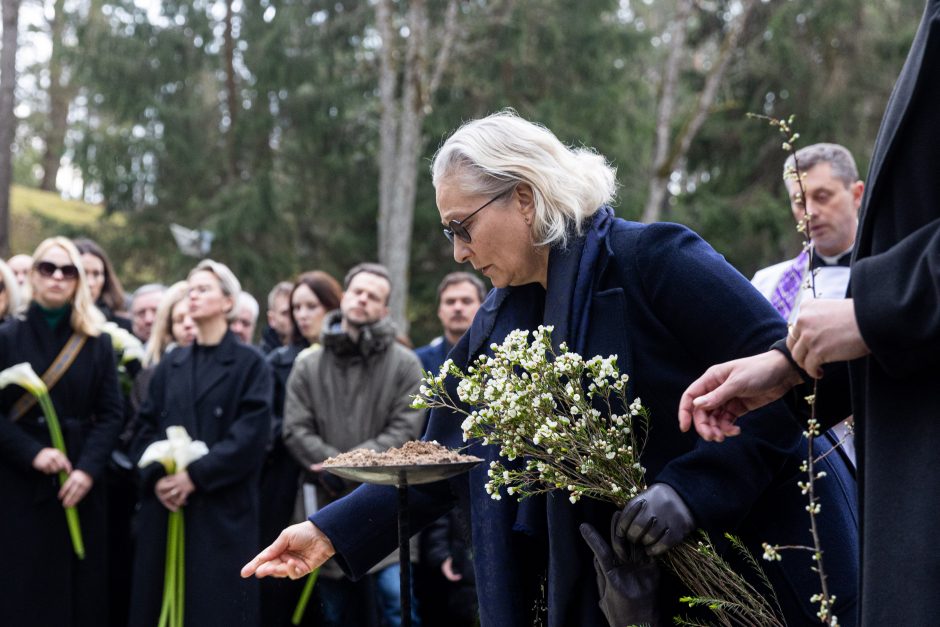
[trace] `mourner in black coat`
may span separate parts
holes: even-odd
[[[940,119],[940,0],[929,0],[910,52],[891,97],[875,145],[854,253],[848,298],[844,301],[816,302],[801,313],[787,343],[795,361],[807,371],[818,374],[818,365],[827,364],[819,387],[817,413],[832,422],[852,412],[855,417],[861,516],[860,624],[867,626],[935,624],[940,613],[940,547],[933,536],[940,513],[940,466],[936,463],[940,437],[940,393],[936,392],[940,368]],[[719,439],[730,433],[732,420],[744,410],[776,397],[800,381],[780,350],[753,359],[715,366],[689,388],[683,421],[693,422],[703,437]],[[805,394],[805,386],[797,386],[796,398]],[[837,562],[826,570],[839,571]],[[700,399],[694,411],[691,400]]]
[[[195,489],[183,508],[185,520],[185,562],[186,566],[185,623],[191,625],[260,625],[257,582],[239,579],[238,568],[256,551],[259,535],[259,475],[270,435],[272,379],[269,368],[258,350],[241,343],[228,331],[218,345],[177,348],[163,359],[154,373],[147,400],[141,410],[137,450],[141,452],[152,442],[164,439],[166,426],[182,425],[194,440],[203,440],[209,448],[208,454],[190,464],[187,470]],[[153,464],[142,470],[142,498],[136,526],[137,547],[135,557],[130,625],[151,627],[157,623],[162,598],[168,509],[155,497],[154,484],[165,472],[161,464]]]
[[[0,504],[4,510],[0,520],[0,547],[4,571],[0,581],[0,622],[4,625],[31,625],[39,627],[99,627],[108,623],[105,493],[103,475],[122,422],[122,406],[111,339],[105,334],[88,338],[69,369],[50,391],[58,415],[72,467],[88,474],[95,482],[77,507],[86,554],[85,560],[78,560],[73,551],[62,503],[57,496],[60,488],[57,474],[41,474],[32,464],[40,450],[53,446],[38,404],[16,423],[9,421],[10,408],[27,391],[11,385],[0,392]],[[13,320],[0,327],[0,371],[20,362],[29,362],[40,377],[46,371],[74,332],[69,323],[70,311],[63,312],[53,328],[37,303],[31,304],[24,320]]]

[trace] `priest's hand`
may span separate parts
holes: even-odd
[[[798,372],[779,350],[771,350],[764,353],[712,366],[683,393],[679,405],[679,422],[681,431],[687,431],[693,425],[700,436],[706,441],[722,441],[726,437],[740,434],[740,428],[733,423],[742,415],[777,400],[793,387],[803,382]]]
[[[270,576],[297,579],[306,575],[320,566],[336,553],[330,539],[309,520],[291,526],[282,531],[276,540],[242,568],[241,575],[244,579],[253,575],[259,578]]]
[[[857,359],[870,353],[870,350],[862,338],[855,315],[853,299],[815,299],[801,304],[800,312],[787,338],[787,346],[795,362],[809,374],[817,378],[822,377],[822,366],[827,363]]]

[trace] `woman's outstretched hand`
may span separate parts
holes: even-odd
[[[241,575],[244,579],[253,575],[259,578],[270,576],[296,579],[301,578],[320,566],[336,553],[330,539],[309,520],[291,526],[282,531],[276,540],[242,568]]]
[[[782,353],[776,350],[771,350],[765,353],[724,363],[711,367],[685,391],[680,400],[679,409],[679,422],[681,431],[686,431],[693,425],[700,436],[707,441],[722,441],[725,437],[737,435],[741,430],[735,423],[738,417],[778,399],[803,380]]]

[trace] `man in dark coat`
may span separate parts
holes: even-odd
[[[238,579],[239,566],[256,551],[259,535],[259,477],[270,434],[272,378],[269,368],[258,350],[243,344],[228,330],[219,344],[208,350],[197,345],[178,348],[161,361],[151,381],[149,395],[140,413],[140,430],[136,448],[139,454],[152,442],[164,439],[166,426],[182,425],[194,440],[204,440],[210,452],[188,466],[187,471],[195,488],[183,510],[185,518],[185,554],[186,576],[185,623],[191,625],[260,625],[258,583]],[[154,494],[154,485],[166,473],[162,465],[155,462],[142,470],[142,497],[137,523],[137,547],[134,568],[130,626],[151,627],[157,623],[162,598],[168,511]],[[196,360],[194,350],[204,352]]]
[[[773,540],[751,523],[759,517],[791,518],[806,528],[803,508],[783,512],[768,496],[772,488],[789,479],[783,472],[789,460],[800,457],[800,429],[780,402],[746,419],[745,437],[737,439],[732,450],[679,433],[672,418],[678,397],[699,370],[717,355],[745,355],[759,352],[785,329],[785,323],[743,277],[697,236],[678,225],[641,225],[614,219],[605,207],[595,215],[586,235],[550,252],[546,289],[536,283],[493,290],[478,312],[472,327],[450,354],[458,365],[464,365],[515,328],[532,329],[541,323],[554,325],[553,342],[565,341],[581,355],[616,354],[621,371],[631,374],[632,390],[652,412],[653,424],[644,460],[649,480],[668,484],[682,497],[700,527],[719,539],[724,531],[753,530],[752,545]],[[484,490],[488,462],[498,458],[498,447],[474,442],[467,450],[485,461],[462,478],[410,489],[410,511],[413,528],[421,528],[446,512],[457,498],[471,511],[474,565],[483,627],[532,625],[534,603],[547,601],[548,627],[607,625],[599,608],[592,554],[577,528],[587,521],[599,529],[609,529],[613,506],[586,498],[573,506],[564,493],[518,502],[509,496],[495,502]],[[396,491],[379,486],[365,486],[314,515],[310,545],[328,546],[345,572],[358,576],[395,545]],[[426,436],[452,448],[463,447],[459,416],[435,409]],[[854,575],[846,579],[836,574],[830,581],[845,604],[854,604]],[[667,612],[679,609],[675,584],[665,586],[660,601]],[[833,552],[851,557],[855,546],[839,533],[832,534]],[[249,575],[257,565],[274,557],[275,550],[260,556],[242,572]],[[835,520],[852,518],[837,503],[828,510]],[[796,589],[799,594],[812,595],[816,589]],[[369,520],[369,525],[350,525],[350,521]]]
[[[833,421],[851,411],[855,414],[861,509],[861,625],[932,625],[940,614],[940,549],[934,541],[934,528],[940,515],[936,450],[940,440],[940,395],[936,390],[940,367],[940,177],[940,119],[937,115],[940,97],[940,0],[929,0],[909,56],[892,93],[875,145],[854,256],[848,297],[841,301],[822,301],[806,304],[784,347],[755,357],[713,367],[687,390],[680,408],[680,421],[686,426],[693,422],[702,437],[719,440],[735,433],[734,418],[798,386],[795,398],[805,394],[805,386],[787,358],[820,379],[816,413]]]

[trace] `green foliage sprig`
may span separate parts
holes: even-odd
[[[413,406],[425,408],[447,408],[465,416],[462,426],[464,441],[473,440],[499,447],[499,455],[507,461],[523,460],[521,467],[492,460],[485,489],[495,501],[506,495],[521,499],[557,490],[565,491],[573,504],[585,497],[606,501],[621,507],[647,487],[641,456],[649,439],[650,415],[639,399],[628,400],[628,375],[619,373],[616,356],[583,358],[562,343],[556,352],[551,343],[552,328],[540,326],[529,341],[529,331],[515,330],[500,344],[491,344],[492,356],[481,355],[464,372],[448,359],[436,375],[428,372]],[[678,576],[692,594],[682,599],[686,604],[710,607],[720,625],[783,625],[771,603],[720,556],[704,533],[700,539],[689,539],[660,558],[663,565]],[[456,401],[447,390],[446,378],[458,379]]]

